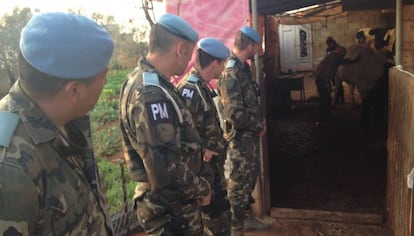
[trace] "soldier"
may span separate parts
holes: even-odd
[[[210,186],[206,179],[199,176],[202,158],[201,140],[190,113],[178,91],[169,81],[170,76],[183,74],[192,55],[193,48],[198,39],[198,34],[185,20],[177,16],[169,14],[163,14],[153,26],[150,34],[149,51],[146,57],[139,60],[138,66],[128,77],[121,88],[120,107],[120,122],[125,158],[130,169],[131,177],[137,183],[134,198],[139,223],[149,235],[202,235],[202,223],[200,206],[208,205],[210,201]]]
[[[114,45],[111,37],[106,30],[90,19],[83,16],[66,13],[53,12],[36,14],[23,29],[21,33],[18,61],[20,78],[0,102],[0,235],[113,235],[110,220],[103,199],[99,177],[92,148],[89,120],[85,113],[93,109],[106,82],[107,65],[111,57]]]
[[[257,50],[258,45],[261,41],[259,33],[251,27],[245,26],[237,33],[234,44],[231,57],[226,63],[226,67],[219,81],[218,90],[220,97],[220,103],[219,105],[224,122],[224,134],[229,142],[228,155],[231,164],[228,191],[232,214],[231,227],[232,235],[242,235],[244,230],[249,228],[265,228],[271,226],[259,221],[253,221],[249,216],[250,206],[254,201],[251,195],[255,186],[259,170],[259,139],[266,133],[266,123],[261,111],[260,105],[258,99],[259,93],[257,83],[251,79],[251,72],[247,60],[253,58]]]
[[[178,87],[182,95],[186,101],[187,106],[191,112],[202,141],[204,153],[203,158],[203,176],[207,178],[212,188],[212,199],[211,204],[203,208],[203,221],[207,235],[230,235],[230,206],[227,197],[226,184],[224,174],[224,164],[226,156],[226,150],[227,142],[224,140],[219,118],[213,99],[216,95],[209,83],[212,79],[217,79],[224,69],[225,59],[229,57],[230,53],[229,49],[221,42],[216,39],[210,38],[204,38],[198,42],[198,47],[195,66],[186,77],[180,83]]]

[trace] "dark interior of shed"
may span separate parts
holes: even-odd
[[[317,99],[304,101],[287,99],[284,88],[274,84],[271,78],[266,78],[267,90],[268,152],[271,208],[285,208],[373,214],[383,215],[385,211],[387,154],[386,146],[387,134],[387,119],[372,121],[369,127],[362,127],[359,122],[359,109],[351,104],[337,105],[333,111],[334,119],[328,122],[320,123],[316,122],[318,103]],[[305,0],[295,1],[272,1],[258,0],[259,14],[279,14],[285,11],[320,3],[324,4],[331,1],[309,1]],[[352,0],[333,1],[341,2],[343,9],[358,10],[383,8],[389,5],[391,1],[375,1],[361,0],[357,3]]]
[[[275,208],[285,208],[358,213],[383,214],[385,207],[386,166],[387,160],[386,143],[387,131],[386,124],[382,122],[371,124],[369,128],[361,127],[359,123],[359,111],[351,104],[337,106],[333,112],[334,117],[331,121],[323,123],[316,123],[318,105],[316,100],[314,101],[289,103],[287,107],[280,103],[281,107],[273,107],[269,109],[268,120],[269,166],[270,178],[271,206]]]

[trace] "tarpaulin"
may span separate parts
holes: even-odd
[[[200,35],[200,38],[207,37],[213,37],[223,41],[229,48],[232,48],[235,34],[243,26],[250,25],[249,18],[249,1],[221,0],[212,0],[208,1],[202,0],[168,0],[166,5],[168,13],[178,15],[182,17],[192,25]]]
[[[221,0],[212,0],[208,1],[202,0],[166,0],[166,12],[180,16],[190,23],[196,30],[199,33],[200,39],[204,37],[213,37],[225,43],[230,50],[232,49],[235,35],[240,28],[247,25],[250,25],[249,16],[249,1]],[[194,55],[192,60],[189,64],[190,68],[194,63]],[[178,81],[181,78],[177,78]]]

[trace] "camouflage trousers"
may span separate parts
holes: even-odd
[[[203,235],[203,230],[201,212],[200,206],[196,200],[190,202],[186,204],[180,203],[170,203],[158,195],[148,191],[142,197],[135,199],[135,207],[137,214],[138,221],[140,225],[148,235],[167,236],[183,235],[184,236],[193,236]]]
[[[247,218],[249,214],[250,206],[253,200],[251,196],[254,189],[259,171],[259,137],[240,137],[236,135],[234,139],[230,141],[228,151],[228,157],[230,161],[230,170],[228,188],[228,192],[232,215],[231,223],[231,227],[237,229],[242,230],[244,226],[244,222]]]
[[[230,205],[227,197],[226,182],[224,175],[224,164],[226,156],[225,152],[218,156],[213,157],[210,162],[204,164],[204,170],[209,169],[209,171],[203,172],[203,177],[209,180],[210,185],[212,190],[212,199],[210,205],[206,206],[202,208],[202,213],[203,223],[205,228],[205,235],[213,235],[217,236],[222,235],[230,235],[230,222],[231,218],[230,209]]]

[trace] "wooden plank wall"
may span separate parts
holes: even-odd
[[[402,43],[401,47],[402,63],[404,69],[412,73],[414,73],[414,33],[413,35],[414,29],[414,5],[404,5],[402,11],[402,29],[401,31],[402,35],[401,39]]]
[[[414,75],[397,68],[390,69],[389,96],[389,121],[387,146],[388,154],[387,181],[387,193],[386,198],[388,214],[388,222],[393,229],[396,236],[406,236],[413,235],[411,230],[412,200],[412,192],[407,186],[407,175],[414,166],[414,98],[413,94],[414,90]]]

